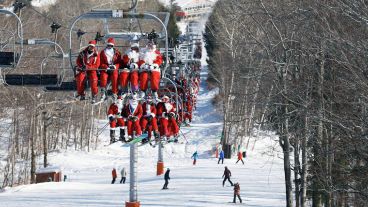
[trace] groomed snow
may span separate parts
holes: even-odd
[[[166,144],[164,150],[165,167],[171,168],[169,190],[161,190],[163,183],[163,176],[156,176],[157,148],[153,148],[148,145],[139,148],[138,175],[138,198],[142,206],[171,207],[216,207],[233,206],[232,202],[233,190],[229,183],[222,187],[222,177],[224,166],[228,166],[232,173],[232,181],[240,183],[243,205],[249,206],[270,207],[285,206],[284,197],[283,165],[282,160],[277,157],[278,154],[270,150],[268,146],[276,146],[275,136],[262,132],[253,151],[248,150],[244,166],[240,163],[235,164],[236,158],[230,160],[226,159],[224,164],[217,164],[217,160],[210,152],[218,142],[221,131],[221,118],[210,103],[217,90],[207,91],[205,81],[207,74],[205,70],[201,72],[202,79],[200,93],[192,126],[182,130],[188,140],[188,144],[182,136],[180,140],[183,144]],[[129,170],[129,147],[122,147],[121,142],[105,147],[109,139],[107,129],[101,136],[101,144],[97,150],[89,152],[67,151],[49,156],[50,164],[62,167],[62,173],[68,176],[67,182],[54,183],[54,182],[20,186],[11,188],[6,188],[4,193],[0,193],[0,206],[13,207],[37,207],[41,206],[54,207],[70,206],[109,207],[124,206],[129,197],[129,171],[126,184],[119,184],[120,177],[114,185],[110,184],[112,167],[116,167],[119,173],[122,166]],[[200,155],[196,166],[192,166],[191,155],[196,149]],[[38,163],[42,163],[41,156]]]

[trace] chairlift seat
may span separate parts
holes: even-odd
[[[53,85],[57,85],[58,81],[58,75],[54,74],[7,74],[9,75],[5,75],[5,81],[8,85],[21,86],[44,86],[48,85],[49,86]]]
[[[16,65],[16,62],[18,58],[17,58],[18,56],[19,55],[13,52],[2,52],[4,51],[0,52],[0,67],[12,67]]]

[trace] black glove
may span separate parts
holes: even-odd
[[[147,120],[150,121],[154,118],[153,117],[152,115],[148,116],[147,115]]]
[[[110,122],[114,121],[114,117],[112,116],[110,116],[109,119]]]
[[[84,65],[78,69],[81,71],[86,71],[86,66]]]
[[[132,119],[134,122],[138,120],[138,117],[134,116],[133,115]]]
[[[109,65],[109,69],[112,70],[116,69],[115,68],[115,66],[113,65]]]
[[[171,118],[175,117],[175,113],[171,112],[168,114],[169,119],[170,118]]]

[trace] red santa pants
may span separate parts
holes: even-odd
[[[121,88],[123,91],[127,91],[129,76],[129,72],[127,71],[122,71],[119,75],[119,84]]]
[[[112,71],[108,71],[110,72],[104,71],[100,71],[100,87],[102,88],[106,88],[108,82],[108,78],[111,82],[112,88],[112,92],[113,94],[117,94],[118,90],[118,70],[114,70]]]
[[[97,72],[95,71],[87,71],[87,74],[89,82],[91,89],[92,95],[97,95],[98,91],[98,81]],[[77,91],[78,95],[84,96],[85,94],[85,88],[86,72],[80,72],[80,73],[76,75],[76,81]]]
[[[168,119],[164,118],[160,118],[160,135],[162,136],[171,137],[169,136],[178,134],[179,130],[179,128],[177,124],[175,119],[173,118]]]
[[[139,76],[137,69],[136,71],[131,71],[130,73],[130,77],[131,89],[133,92],[138,90],[138,86]]]
[[[110,122],[110,128],[112,129],[118,127],[116,126],[121,127],[125,126],[124,119],[122,118],[117,118],[117,120],[114,120]]]
[[[127,125],[128,131],[128,135],[131,136],[132,136],[134,130],[136,132],[135,134],[136,136],[140,136],[142,133],[140,125],[139,120],[135,121],[128,120]]]
[[[158,71],[152,71],[151,74],[151,90],[154,91],[158,91],[159,87],[160,79],[160,72]]]
[[[152,135],[152,130],[154,131],[158,131],[157,119],[154,116],[151,120],[150,126],[148,128],[148,124],[149,122],[147,118],[148,117],[142,117],[140,123],[142,131],[147,130],[148,134],[148,137],[151,137]]]
[[[146,91],[148,87],[149,73],[146,71],[144,71],[140,73],[139,76],[139,87],[141,91]]]

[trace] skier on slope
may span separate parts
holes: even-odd
[[[131,86],[131,90],[134,94],[138,89],[139,87],[138,83],[139,77],[139,68],[138,64],[139,60],[139,46],[138,42],[132,42],[131,44],[131,48],[125,52],[126,53],[122,56],[121,65],[123,69],[120,73],[119,76],[120,94],[124,94],[128,92],[128,82],[130,82]]]
[[[114,184],[116,180],[117,176],[117,173],[115,168],[113,168],[112,173],[112,180],[111,184]]]
[[[223,174],[222,178],[224,178],[223,183],[222,182],[223,188],[226,181],[227,179],[230,183],[232,187],[233,185],[233,184],[231,180],[230,179],[231,175],[231,171],[226,167],[228,166],[225,166],[224,174]]]
[[[192,156],[191,158],[193,159],[193,165],[196,165],[196,160],[198,159],[198,155],[197,151],[195,151]]]
[[[219,154],[218,165],[220,162],[221,160],[223,165],[224,160],[224,152],[222,149]]]
[[[131,139],[134,131],[136,136],[140,136],[142,133],[140,125],[140,119],[142,116],[143,112],[141,104],[139,103],[137,99],[137,95],[132,95],[130,99],[129,98],[129,103],[124,106],[123,111],[124,117],[126,118],[127,122],[127,124],[129,139]]]
[[[237,196],[241,204],[242,202],[242,200],[240,196],[240,186],[238,182],[236,184],[235,182],[234,188],[234,192],[233,203],[236,203],[236,196]]]
[[[121,53],[115,48],[114,49],[115,41],[113,38],[108,38],[107,41],[107,45],[105,49],[100,52],[100,67],[98,68],[102,69],[100,72],[100,81],[101,95],[101,99],[102,101],[106,99],[107,93],[106,87],[109,79],[111,81],[112,91],[115,100],[117,98],[118,88],[118,76],[121,57]]]
[[[111,104],[108,110],[108,116],[110,124],[110,144],[115,142],[116,141],[115,136],[115,131],[116,127],[119,127],[120,129],[120,133],[119,140],[124,142],[126,141],[125,136],[125,123],[126,119],[123,118],[123,113],[122,115],[124,105],[123,102],[122,98],[120,95],[115,101],[115,102]]]
[[[125,184],[126,178],[127,173],[124,167],[123,167],[120,172],[121,172],[121,176],[120,185],[121,183]]]
[[[89,42],[87,47],[79,53],[79,54],[76,61],[77,66],[75,80],[76,78],[76,84],[78,96],[80,97],[80,100],[85,100],[85,85],[86,77],[87,75],[88,79],[91,89],[92,97],[92,103],[96,103],[96,97],[98,93],[98,83],[97,70],[100,64],[100,59],[98,53],[96,49],[96,42],[97,41],[93,40]]]
[[[143,109],[143,115],[140,121],[140,123],[143,133],[147,131],[148,133],[148,137],[145,139],[141,141],[143,142],[149,142],[152,135],[152,130],[154,133],[155,137],[158,137],[158,127],[157,123],[156,114],[157,111],[154,102],[151,97],[147,97],[146,102],[144,102],[142,107]]]
[[[152,93],[155,99],[159,98],[157,92],[159,88],[160,76],[160,66],[163,62],[163,59],[161,53],[156,48],[156,44],[154,40],[150,40],[147,45],[147,47],[145,51],[141,56],[139,62],[140,70],[139,79],[139,83],[141,92],[140,97],[142,98],[146,95],[146,91],[148,88],[148,82],[150,79],[150,85]]]
[[[169,173],[170,175],[170,170],[168,167],[164,175],[164,178],[165,182],[163,188],[161,189],[168,189],[169,179],[170,181],[170,177]]]
[[[238,160],[236,162],[237,164],[240,160],[243,164],[244,166],[244,162],[242,158],[243,158],[242,152],[240,150],[237,155]]]

